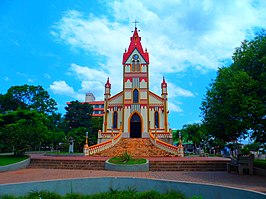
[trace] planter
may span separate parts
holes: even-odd
[[[31,160],[29,156],[29,158],[24,160],[23,161],[12,164],[11,164],[4,166],[0,166],[0,172],[2,172],[16,170],[27,168],[29,165]]]
[[[106,160],[105,163],[105,169],[108,170],[115,171],[132,172],[144,172],[149,171],[149,160],[146,160],[146,163],[142,164],[134,164],[130,165],[122,164],[114,164],[109,162],[109,160]]]

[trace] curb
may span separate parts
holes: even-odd
[[[109,162],[109,159],[105,161],[105,170],[115,171],[130,172],[145,172],[149,171],[149,160],[146,159],[146,163],[142,164],[125,165],[115,164]]]
[[[31,159],[29,156],[27,159],[20,162],[19,162],[12,164],[4,166],[0,166],[0,172],[3,172],[17,170],[27,168],[29,166]]]

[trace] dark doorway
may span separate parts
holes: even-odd
[[[141,121],[140,116],[136,113],[132,115],[130,122],[130,138],[141,138]]]

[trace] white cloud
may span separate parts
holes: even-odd
[[[203,1],[183,1],[179,0],[159,1],[149,0],[145,1],[137,0],[117,1],[105,2],[110,10],[111,17],[102,15],[98,16],[93,14],[82,13],[76,10],[72,10],[65,12],[62,18],[52,27],[51,34],[60,42],[67,44],[73,49],[79,49],[91,54],[102,57],[97,66],[81,66],[72,63],[69,73],[77,77],[81,82],[81,88],[77,93],[90,91],[95,93],[98,99],[102,99],[103,93],[103,87],[107,77],[109,76],[112,86],[112,94],[122,90],[122,66],[121,64],[123,49],[128,47],[129,41],[131,34],[129,30],[133,27],[132,21],[136,20],[141,20],[138,26],[141,30],[142,44],[144,48],[147,47],[150,54],[150,87],[160,94],[160,84],[157,80],[171,73],[177,73],[181,71],[185,71],[190,67],[192,71],[204,73],[210,70],[216,70],[219,66],[223,65],[224,61],[230,59],[235,48],[246,38],[254,33],[253,29],[257,27],[266,27],[266,1],[253,1],[249,0],[237,1],[228,0],[220,1],[205,0]],[[192,97],[195,95],[190,91],[180,87],[172,80],[168,83],[169,99],[172,110],[180,112],[180,107],[176,106],[175,98],[180,96],[185,97]]]
[[[181,106],[179,106],[174,103],[170,102],[168,103],[170,112],[183,112],[183,110],[179,107]]]
[[[51,79],[51,76],[49,74],[45,73],[44,76],[44,78],[49,79]]]
[[[73,88],[68,85],[65,81],[55,81],[50,85],[50,89],[56,94],[63,94],[69,96],[74,96],[75,94],[75,92]]]

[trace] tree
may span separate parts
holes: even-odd
[[[45,149],[49,148],[50,149],[54,149],[58,150],[59,148],[59,144],[65,143],[67,142],[66,137],[64,131],[65,127],[65,123],[64,119],[60,113],[52,113],[51,115],[47,115],[47,119],[45,125],[47,126],[48,130],[45,134],[44,139],[42,143],[42,145]]]
[[[201,108],[203,117],[203,121],[206,127],[207,131],[215,137],[224,141],[234,141],[241,137],[246,137],[251,133],[252,137],[264,142],[266,141],[265,130],[266,126],[266,66],[266,38],[263,34],[258,36],[251,42],[244,41],[239,49],[238,47],[233,56],[233,64],[227,68],[219,68],[216,79],[212,83],[207,91],[205,98],[203,100]]]
[[[1,93],[0,96],[0,113],[6,113],[8,111],[13,111],[19,109],[17,108],[24,109],[25,109],[27,105],[22,102],[18,100],[13,98],[13,96],[9,93],[7,93],[3,95]]]
[[[205,132],[202,125],[200,124],[196,124],[196,123],[194,124],[190,124],[184,125],[182,129],[181,128],[182,136],[182,137],[186,137],[187,141],[190,140],[193,142],[194,147],[194,151],[196,151],[197,146],[202,142],[205,134]]]
[[[101,130],[102,129],[103,121],[103,117],[92,117],[92,133],[91,144],[95,144],[97,143],[98,135],[98,130]]]
[[[58,104],[51,98],[50,97],[49,93],[42,88],[42,86],[41,86],[22,85],[24,86],[13,86],[9,88],[5,96],[9,99],[13,99],[11,100],[18,104],[17,106],[23,109],[34,110],[36,110],[43,113],[50,114],[56,111],[57,109],[55,106]],[[10,109],[13,110],[15,109]]]
[[[2,114],[0,114],[0,147],[1,145],[0,151],[9,151],[14,150],[14,155],[23,155],[26,150],[35,150],[39,147],[44,135],[48,128],[44,124],[46,119],[45,115],[34,110],[31,111],[27,110],[18,110]]]
[[[88,129],[92,127],[91,124],[92,126],[91,120],[93,109],[91,105],[87,103],[81,103],[77,101],[71,101],[65,109],[66,109],[65,119],[67,124],[68,130],[68,131],[72,131],[70,130],[74,129],[81,127],[84,127]]]

